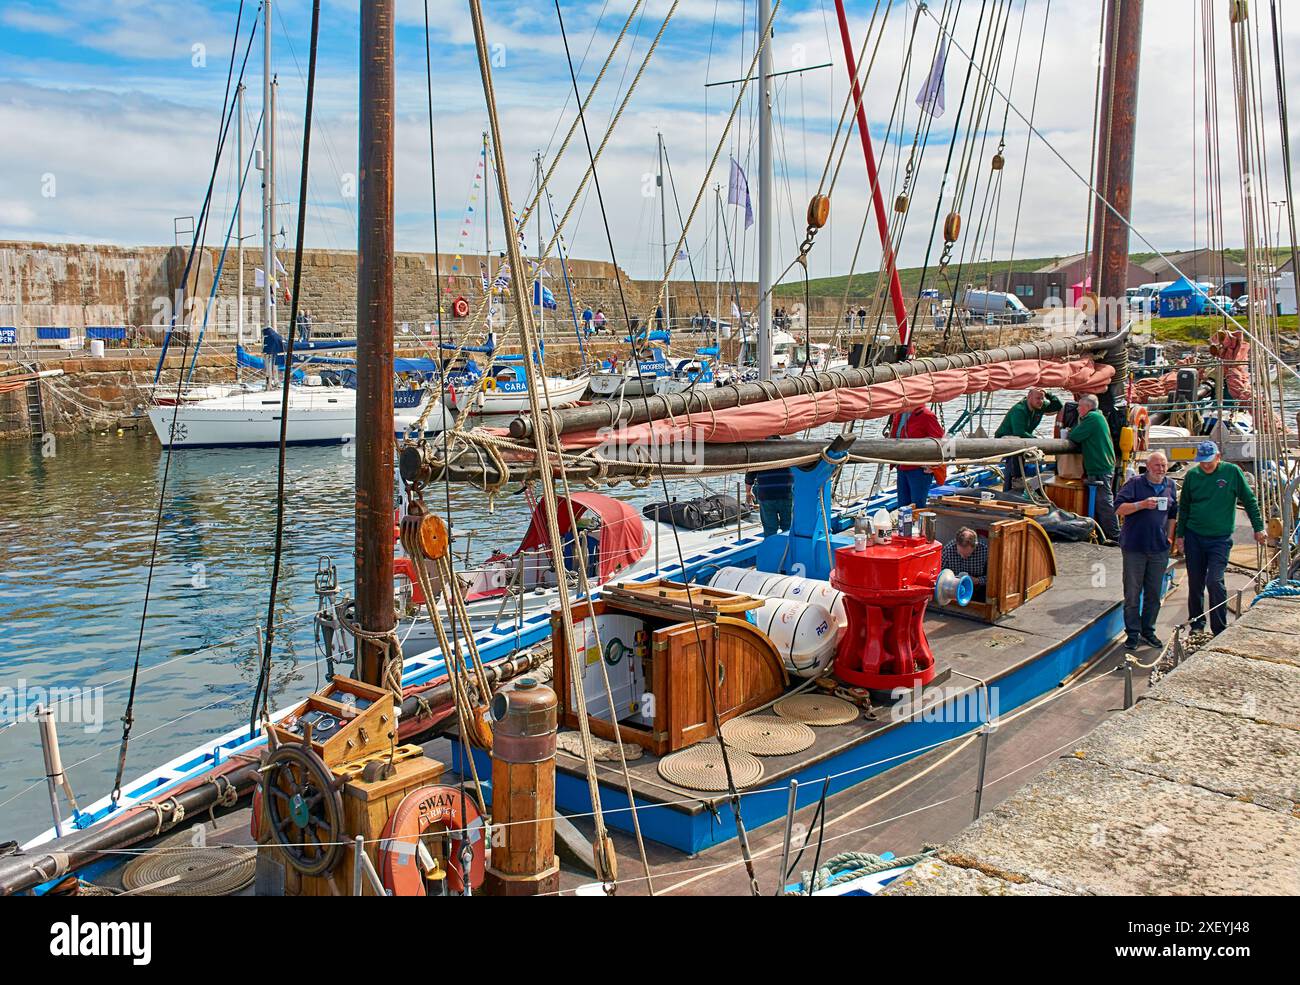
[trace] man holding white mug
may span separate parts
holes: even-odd
[[[1160,609],[1163,578],[1167,569],[1177,512],[1177,495],[1173,481],[1167,478],[1168,463],[1165,455],[1157,451],[1148,455],[1145,473],[1129,478],[1116,495],[1116,513],[1123,520],[1119,538],[1123,559],[1124,609],[1127,648],[1133,649],[1143,643],[1162,649],[1163,644],[1156,634],[1156,622]]]

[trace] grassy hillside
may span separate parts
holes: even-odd
[[[878,275],[876,271],[855,274],[811,279],[809,283],[810,294],[814,297],[842,298],[851,279],[849,298],[855,301],[870,295],[874,292]],[[1017,259],[1013,264],[1003,260],[979,264],[968,264],[961,268],[960,284],[990,280],[995,288],[1000,287],[1004,276],[1012,266],[1019,270],[1034,270],[1051,263],[1058,257]],[[899,278],[905,295],[914,296],[919,288],[923,267],[899,268]],[[773,292],[776,296],[796,300],[803,295],[803,284],[793,274]],[[939,289],[946,296],[950,294],[949,285],[939,274],[936,260],[925,274],[926,287]],[[958,268],[955,263],[946,272],[953,285],[957,284]]]
[[[1018,258],[1012,264],[1002,259],[987,263],[967,263],[960,271],[960,284],[991,282],[993,289],[1000,289],[1005,275],[1012,267],[1022,271],[1034,271],[1063,257]],[[813,298],[843,299],[850,276],[842,275],[809,280],[809,289]],[[878,272],[871,271],[852,274],[849,298],[854,302],[874,294]],[[905,295],[915,296],[921,279],[922,267],[899,268],[900,281]],[[774,292],[775,296],[793,301],[802,297],[803,286],[795,271]],[[939,289],[947,296],[951,293],[948,284],[937,272],[937,255],[926,275],[926,286]],[[1226,249],[1224,254],[1231,260],[1244,263],[1245,251],[1241,249]],[[1155,257],[1154,252],[1131,253],[1132,262],[1143,263]],[[954,287],[958,282],[958,269],[955,264],[949,268],[948,275]],[[1289,251],[1275,251],[1277,264],[1289,258]]]
[[[1156,341],[1167,342],[1198,343],[1206,341],[1211,334],[1225,326],[1225,319],[1221,316],[1194,316],[1175,318],[1155,318],[1150,321],[1152,335]],[[1283,332],[1294,332],[1297,328],[1297,316],[1293,315],[1278,316],[1279,329]],[[1236,316],[1244,324],[1244,316]],[[1227,328],[1232,328],[1231,323],[1226,323]]]

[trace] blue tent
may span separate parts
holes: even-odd
[[[1177,317],[1199,315],[1205,312],[1207,294],[1205,289],[1183,277],[1182,277],[1159,293],[1159,308],[1158,313],[1160,317]]]

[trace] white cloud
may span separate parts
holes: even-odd
[[[75,50],[33,51],[11,66],[0,113],[3,132],[25,135],[9,149],[0,236],[49,239],[76,233],[125,243],[170,242],[172,216],[197,212],[211,165],[233,18],[187,2],[178,7],[134,0],[97,15],[103,31],[77,43],[136,53],[122,71],[94,61],[78,66]],[[642,196],[643,176],[655,168],[655,130],[663,129],[683,212],[691,206],[736,88],[704,83],[740,77],[748,66],[753,36],[752,4],[727,1],[715,4],[683,2],[602,159],[599,178],[621,263],[639,277],[660,267],[658,204]],[[1184,0],[1149,0],[1143,46],[1134,222],[1161,249],[1186,246],[1206,236],[1203,108],[1192,101],[1193,24]],[[773,49],[775,70],[832,60],[834,67],[783,77],[773,85],[780,123],[777,145],[778,270],[792,258],[802,234],[803,209],[821,174],[847,90],[836,22],[817,5],[784,4]],[[989,161],[1000,134],[1004,104],[993,98],[991,134],[972,149],[970,180],[979,195],[963,205],[967,235],[953,259],[990,248],[1004,258],[1015,236],[1017,256],[1067,255],[1083,247],[1089,197],[1082,183],[1040,140],[1033,141],[1025,170],[1026,128],[1013,112],[1008,117],[1000,217],[975,245]],[[1014,3],[999,83],[1026,114],[1037,82],[1036,125],[1075,169],[1086,176],[1090,169],[1096,14],[1054,4],[1039,79],[1034,74],[1043,24],[1044,0],[1029,0],[1023,32]],[[489,4],[491,39],[505,44],[505,63],[494,70],[515,207],[527,200],[534,152],[555,146],[574,113],[567,68],[549,1]],[[356,2],[327,0],[317,100],[308,237],[310,245],[349,249],[355,241],[355,201],[340,192],[356,165]],[[485,118],[467,18],[461,4],[430,2],[442,246],[454,250]],[[432,248],[422,2],[399,3],[397,98],[397,238],[400,249]],[[928,67],[937,32],[922,16],[906,75],[903,62],[916,12],[894,4],[863,100],[875,135],[886,208],[892,207],[917,118],[913,101]],[[813,275],[847,272],[864,218],[869,222],[856,270],[875,268],[880,254],[857,137],[853,133],[834,192],[832,218],[810,257]],[[308,6],[304,0],[283,0],[277,17],[276,66],[280,76],[279,199],[296,197]],[[925,150],[900,255],[903,263],[920,263],[925,253],[966,66],[955,51],[947,68],[947,110]],[[565,19],[585,93],[632,0],[565,4]],[[652,0],[614,62],[587,119],[597,144],[669,5]],[[1225,237],[1241,241],[1229,66],[1226,47],[1217,59]],[[608,256],[594,190],[588,190],[565,237],[577,256]],[[735,152],[757,189],[753,86],[711,181],[725,183],[727,155]],[[553,181],[557,209],[562,212],[586,167],[586,149],[579,131]],[[208,69],[170,68],[158,56],[183,37],[210,36]],[[1264,55],[1265,129],[1272,169],[1271,199],[1282,198],[1268,55]],[[703,203],[689,243],[712,277],[712,194]],[[87,5],[59,2],[50,7],[49,32],[67,33],[59,19],[86,15]],[[754,229],[732,244],[745,278],[754,276]],[[903,144],[879,139],[898,97],[905,112]],[[851,25],[859,46],[874,4],[851,4]],[[224,231],[230,177],[224,168],[217,185],[218,227]],[[58,196],[42,199],[37,179],[50,171],[58,176]],[[260,69],[250,74],[249,112],[259,111]],[[975,16],[964,13],[958,34],[969,43]],[[277,223],[292,231],[295,210],[284,208]],[[38,9],[12,6],[5,16],[31,16]],[[1014,225],[1023,172],[1024,198],[1019,225]],[[669,202],[669,237],[675,241],[675,208]],[[955,164],[940,218],[956,183]],[[474,223],[474,249],[482,242],[482,226]]]

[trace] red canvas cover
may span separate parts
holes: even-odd
[[[567,497],[557,497],[557,517],[560,535],[570,531],[570,514],[568,503],[572,503],[573,520],[577,520],[589,510],[595,512],[601,520],[598,568],[598,579],[603,582],[618,571],[624,569],[642,558],[647,551],[643,518],[634,506],[608,496],[590,492],[579,492]],[[533,513],[530,524],[519,549],[521,551],[548,545],[544,502],[539,502]]]
[[[1018,360],[970,368],[945,370],[857,388],[844,388],[739,407],[687,415],[610,432],[589,431],[563,435],[563,443],[570,448],[594,447],[611,440],[626,446],[649,442],[669,448],[672,442],[698,441],[724,443],[755,441],[771,435],[788,435],[825,424],[878,418],[974,393],[1003,390],[1023,390],[1033,386],[1066,390],[1075,393],[1095,393],[1105,389],[1114,373],[1113,368],[1087,358],[1072,361]]]

